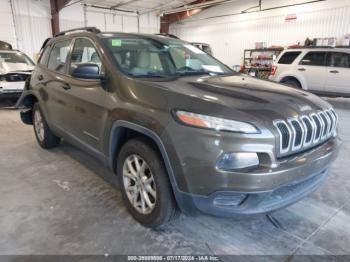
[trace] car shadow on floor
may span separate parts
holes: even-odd
[[[189,216],[185,214],[181,214],[178,219],[158,229],[152,230],[157,236],[166,238],[169,236],[181,234],[181,238],[188,239],[195,243],[198,242],[213,253],[231,254],[236,252],[240,254],[245,251],[240,249],[244,247],[244,243],[255,242],[256,249],[257,254],[264,254],[264,246],[270,246],[267,242],[271,241],[274,243],[266,254],[276,253],[281,254],[291,253],[293,249],[297,246],[299,240],[285,232],[277,219],[276,219],[272,213],[269,219],[266,215],[242,216],[237,215],[230,218],[222,218],[201,214],[194,216]],[[121,195],[119,194],[118,183],[115,174],[93,157],[64,142],[55,151],[61,154],[65,154],[108,183],[118,194],[114,197],[118,205],[114,207],[116,214],[118,210],[125,208],[121,200]],[[110,197],[106,193],[106,199],[100,198],[99,201],[106,202],[110,201]],[[263,234],[267,237],[264,239],[260,238]],[[279,252],[283,244],[285,248]],[[131,219],[132,223],[138,223]]]

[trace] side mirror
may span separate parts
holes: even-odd
[[[104,77],[104,75],[99,72],[100,70],[98,65],[91,63],[87,63],[83,64],[79,64],[72,72],[72,76],[76,78],[86,79],[95,80],[102,80]]]

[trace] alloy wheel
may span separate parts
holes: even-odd
[[[127,157],[124,162],[123,167],[123,182],[125,190],[127,196],[129,201],[136,210],[140,213],[145,215],[151,213],[155,207],[157,198],[156,193],[156,186],[154,178],[149,166],[143,158],[135,154],[132,154]]]
[[[42,116],[40,111],[38,110],[36,110],[34,114],[34,125],[36,134],[38,138],[41,142],[44,140],[45,131],[44,128],[44,124]]]

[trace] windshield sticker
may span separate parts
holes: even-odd
[[[202,65],[202,67],[206,70],[210,71],[211,72],[219,73],[223,73],[223,70],[219,67],[221,66],[211,65]]]
[[[197,54],[205,54],[205,52],[204,52],[200,49],[192,45],[188,44],[184,46],[189,49],[191,51]]]
[[[122,40],[118,39],[112,39],[112,42],[111,43],[113,47],[118,47],[122,46]]]

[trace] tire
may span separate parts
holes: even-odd
[[[48,126],[46,120],[45,120],[41,110],[38,103],[35,103],[33,107],[32,113],[33,125],[35,136],[40,146],[45,149],[50,149],[55,147],[59,145],[60,143],[60,138],[53,134],[49,127]]]
[[[118,179],[125,205],[133,217],[144,226],[154,228],[159,227],[173,220],[177,215],[178,211],[166,170],[162,160],[158,152],[153,148],[152,144],[145,139],[139,138],[128,140],[124,145],[119,153],[117,161],[117,171]],[[133,200],[136,200],[134,205]]]
[[[287,80],[283,80],[282,83],[290,87],[298,89],[302,89],[301,85],[298,80],[294,79],[289,79]]]

